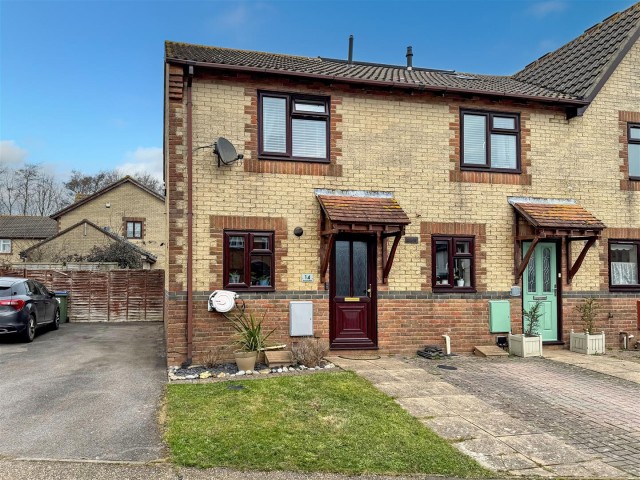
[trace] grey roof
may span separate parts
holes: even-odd
[[[592,98],[603,82],[607,78],[636,39],[640,30],[640,2],[627,9],[614,14],[586,31],[582,35],[556,50],[542,57],[515,74],[512,78],[586,99]]]
[[[0,216],[0,238],[11,239],[25,238],[38,239],[44,239],[56,234],[58,230],[57,222],[50,217],[36,216]]]
[[[640,34],[640,2],[625,10],[613,15],[588,30],[584,34],[555,51],[543,56],[512,76],[481,75],[444,70],[417,68],[410,70],[404,66],[354,62],[317,57],[305,57],[180,43],[167,41],[165,45],[166,60],[170,62],[201,64],[217,68],[326,79],[354,83],[359,83],[431,91],[468,93],[520,98],[571,105],[588,105]]]
[[[350,64],[347,61],[317,57],[305,57],[181,43],[166,41],[166,60],[170,62],[203,64],[212,67],[305,77],[322,78],[346,82],[414,89],[485,94],[522,98],[532,98],[544,101],[583,104],[575,96],[525,82],[506,76],[467,74],[453,71],[416,68],[410,70],[403,66],[388,65],[357,62]]]

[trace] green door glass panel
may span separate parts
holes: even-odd
[[[558,310],[557,285],[557,260],[556,243],[538,242],[523,275],[523,308],[530,309],[536,302],[540,302],[542,315],[538,333],[542,335],[543,341],[555,341],[559,340],[558,331]],[[530,247],[531,242],[523,242],[523,258]]]

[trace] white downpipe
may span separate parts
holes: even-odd
[[[446,355],[451,355],[451,341],[450,336],[445,334],[441,336],[445,339],[445,351]]]

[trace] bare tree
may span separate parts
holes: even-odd
[[[92,175],[88,175],[73,169],[71,177],[64,185],[74,196],[78,194],[91,195],[126,176],[125,174],[117,170],[101,171]],[[163,186],[161,181],[148,172],[130,175],[136,180],[148,188],[158,193],[163,193]]]
[[[14,170],[4,166],[0,172],[0,213],[12,215],[38,215],[42,216],[49,215],[62,208],[69,203],[69,198],[59,182],[55,179],[54,175],[46,172],[40,165],[26,164],[21,168]]]

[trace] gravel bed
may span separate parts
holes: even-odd
[[[240,377],[258,377],[272,375],[299,373],[309,373],[317,371],[328,370],[336,368],[334,364],[323,361],[320,366],[314,367],[307,367],[303,365],[292,365],[274,368],[270,368],[265,364],[260,363],[256,364],[255,370],[242,371],[238,369],[235,363],[226,363],[210,368],[200,365],[194,365],[187,368],[183,368],[176,366],[172,366],[168,368],[168,377],[170,381],[218,380],[226,380],[237,379]]]

